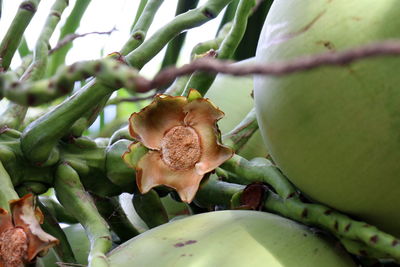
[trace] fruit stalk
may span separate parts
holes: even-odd
[[[60,35],[58,41],[59,42],[64,39],[67,35],[75,33],[79,26],[82,18],[85,12],[91,1],[92,0],[77,0],[71,12],[65,22],[60,31]],[[45,76],[49,77],[53,76],[56,72],[58,67],[64,65],[66,56],[68,52],[72,47],[72,42],[69,42],[64,46],[59,49],[53,53],[49,59],[48,66],[47,71],[46,69],[47,75]]]
[[[40,0],[32,0],[28,1],[23,1],[20,5],[17,12],[0,45],[0,56],[1,60],[0,64],[0,68],[4,71],[8,70],[12,59],[19,45],[21,39],[25,30],[35,13],[40,2]]]
[[[222,42],[217,52],[217,59],[228,59],[232,57],[243,36],[247,26],[247,20],[251,13],[252,9],[256,4],[255,0],[241,0],[238,6],[232,25],[231,29]],[[201,72],[195,72],[191,77],[188,82],[182,95],[188,95],[190,88],[196,88],[201,95],[205,95],[207,91],[215,79],[216,73],[213,74]]]
[[[82,225],[84,227],[90,241],[91,247],[88,259],[89,267],[108,267],[108,261],[105,255],[111,247],[111,236],[107,224],[99,213],[90,195],[86,192],[81,183],[77,172],[73,168],[66,164],[62,164],[57,167],[54,187],[56,191],[56,195],[61,204],[64,206],[67,212],[74,214],[77,219]]]
[[[9,202],[10,200],[19,199],[18,195],[15,191],[9,175],[5,169],[1,161],[0,162],[0,185],[1,183],[0,190],[0,207],[10,212]]]

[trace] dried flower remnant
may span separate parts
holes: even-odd
[[[43,231],[40,226],[43,221],[43,215],[39,209],[34,207],[34,197],[31,193],[17,200],[10,201],[11,214],[0,207],[0,267],[22,267],[26,264],[32,262],[37,256],[47,252],[49,248],[59,243],[57,239]]]
[[[136,182],[141,193],[146,193],[152,188],[159,185],[165,185],[175,189],[183,201],[191,203],[197,191],[202,178],[207,173],[213,170],[233,155],[233,151],[229,148],[220,144],[220,134],[216,122],[225,115],[207,99],[202,98],[196,90],[191,89],[188,97],[179,96],[157,95],[152,103],[138,113],[133,113],[129,119],[131,136],[149,149],[139,160],[135,162],[133,152],[140,144],[134,142],[123,156],[124,161],[130,166],[136,169]]]

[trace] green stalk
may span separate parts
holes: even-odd
[[[26,28],[30,22],[38,7],[40,0],[28,0],[22,2],[19,7],[17,13],[12,22],[9,28],[0,45],[0,68],[4,71],[8,69],[10,65],[12,59],[18,47],[24,32]]]
[[[139,69],[140,69],[150,60],[171,40],[180,33],[184,31],[201,25],[216,17],[220,12],[231,0],[210,0],[202,6],[189,11],[176,17],[170,22],[160,29],[151,37],[136,49],[126,56],[126,61],[131,65]]]
[[[40,203],[45,206],[47,210],[58,222],[70,224],[74,224],[78,223],[78,222],[74,216],[66,212],[64,207],[60,205],[60,204],[50,197],[44,196],[40,196],[39,199]]]
[[[41,226],[45,232],[53,236],[61,242],[53,248],[60,261],[66,263],[77,263],[73,252],[66,235],[60,226],[60,225],[56,219],[49,211],[46,206],[45,206],[39,201],[37,201],[38,206],[42,212],[44,216],[44,221]]]
[[[27,108],[26,106],[22,106],[18,104],[13,102],[9,102],[4,112],[1,114],[0,119],[0,127],[6,126],[10,128],[17,129],[19,128],[25,117],[27,112]]]
[[[75,81],[80,81],[92,76],[97,77],[97,80],[112,89],[106,88],[108,87],[92,89],[94,91],[106,91],[111,93],[118,88],[123,87],[134,92],[136,88],[135,83],[138,76],[137,71],[112,59],[105,58],[105,59],[89,61],[81,61],[66,67],[60,68],[56,75],[48,79],[44,79],[37,81],[30,81],[20,82],[16,80],[14,75],[6,73],[1,77],[4,82],[1,93],[10,100],[25,106],[35,106],[47,103],[61,96],[68,94],[72,91],[73,87]],[[91,87],[94,82],[89,82],[85,87]]]
[[[231,22],[234,18],[236,13],[236,11],[238,8],[239,0],[233,0],[227,7],[226,9],[219,25],[218,31],[220,31],[226,24]]]
[[[153,20],[154,16],[162,2],[161,0],[150,0],[146,5],[139,19],[133,28],[131,35],[129,39],[125,44],[121,50],[121,54],[124,55],[130,52],[140,45],[143,41],[148,30]],[[100,101],[99,99],[99,104],[95,106],[87,112],[71,127],[70,131],[65,135],[79,136],[94,122],[101,110],[103,110],[111,94],[104,96]],[[95,82],[91,85],[94,86],[99,90],[107,90],[107,85]],[[120,83],[119,87],[115,87],[115,89],[119,89],[122,85]]]
[[[385,255],[400,262],[400,240],[379,230],[375,227],[364,222],[353,220],[347,216],[319,204],[310,204],[302,202],[299,198],[295,196],[287,199],[283,199],[277,195],[269,191],[269,195],[264,204],[265,209],[310,226],[315,226],[327,230],[336,235],[349,240],[355,240],[372,249],[381,255]]]
[[[233,157],[221,165],[220,168],[223,170],[217,169],[217,173],[226,176],[227,174],[226,181],[242,184],[249,184],[255,182],[262,182],[267,184],[274,188],[275,191],[284,199],[285,199],[295,194],[296,190],[292,185],[283,175],[270,161],[264,158],[256,158],[249,161],[242,157],[238,155],[234,155]]]
[[[139,18],[133,27],[131,31],[131,35],[128,41],[124,45],[120,51],[121,55],[126,55],[135,49],[142,44],[146,36],[146,34],[153,20],[156,13],[163,2],[163,0],[150,0],[146,2],[145,0],[146,4],[142,12],[137,13],[140,14]]]
[[[18,52],[21,58],[24,58],[31,54],[31,51],[30,51],[25,38],[23,36],[18,47]]]
[[[37,80],[42,79],[44,75],[47,67],[47,63],[49,48],[49,40],[61,18],[61,16],[68,4],[68,0],[56,0],[52,7],[37,41],[34,52],[34,58],[32,63],[21,79],[25,81],[28,77],[31,80]]]
[[[124,212],[117,198],[115,197],[102,197],[92,194],[95,204],[99,212],[102,216],[107,222],[110,226],[112,231],[117,235],[121,243],[126,241],[140,234],[140,232],[132,225],[127,216]]]
[[[175,65],[177,61],[184,42],[186,37],[186,32],[182,32],[184,33],[181,33],[168,43],[166,52],[163,60],[161,64],[162,69],[168,66]],[[190,1],[184,0],[179,0],[178,3],[176,10],[175,16],[177,16],[190,10],[190,9],[194,9],[198,4],[199,0],[194,0]]]
[[[63,39],[70,34],[75,33],[80,24],[82,18],[91,0],[76,0],[75,4],[65,23],[60,30],[60,34],[59,41]],[[72,47],[72,42],[70,42],[59,49],[52,54],[49,60],[47,72],[47,77],[53,76],[56,72],[58,67],[65,64],[65,59],[67,54]]]
[[[238,6],[233,22],[232,27],[226,37],[221,44],[219,49],[217,52],[217,59],[229,59],[232,57],[244,34],[247,26],[247,22],[252,10],[256,4],[255,0],[241,0]],[[217,74],[215,73],[212,74],[203,72],[196,72],[192,74],[192,75],[183,93],[186,96],[189,92],[190,88],[194,88],[198,90],[204,96],[215,79]]]
[[[132,200],[133,205],[137,213],[140,217],[146,224],[149,228],[153,228],[168,222],[168,216],[166,211],[160,199],[160,198],[155,190],[150,190],[147,194],[134,193]]]
[[[223,136],[222,140],[225,145],[230,146],[237,154],[240,150],[247,142],[258,129],[258,125],[256,115],[255,109],[253,108],[239,124],[232,130]]]
[[[58,199],[68,212],[74,214],[77,219],[85,229],[87,235],[90,242],[91,247],[88,259],[89,267],[109,267],[106,254],[111,247],[111,236],[107,224],[99,213],[90,195],[86,192],[81,183],[78,174],[73,168],[66,164],[62,164],[57,168],[54,188]]]
[[[8,173],[5,169],[1,161],[0,162],[0,185],[1,183],[0,190],[0,207],[10,212],[9,202],[10,200],[19,199],[18,195],[15,191],[10,177]]]
[[[133,28],[139,19],[141,15],[143,12],[144,8],[146,5],[148,1],[149,0],[140,0],[140,2],[138,8],[137,7],[135,18],[131,28],[131,32]]]

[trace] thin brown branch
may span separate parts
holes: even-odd
[[[175,67],[169,67],[159,72],[151,81],[141,77],[137,79],[138,89],[142,92],[148,91],[153,88],[157,88],[172,81],[177,77],[191,74],[197,71],[215,72],[239,76],[254,74],[259,74],[273,76],[278,76],[313,69],[324,66],[343,66],[363,59],[381,56],[389,56],[400,55],[400,41],[396,40],[385,41],[366,45],[339,52],[330,52],[302,57],[287,61],[261,64],[257,63],[245,66],[240,66],[234,65],[232,61],[223,61],[211,58],[200,58],[179,68]]]
[[[57,43],[55,47],[50,50],[49,51],[49,55],[60,49],[69,43],[73,41],[78,38],[84,37],[88,35],[98,34],[99,35],[109,35],[117,29],[115,28],[114,28],[109,31],[101,32],[96,31],[80,34],[70,34],[66,36],[62,40]]]

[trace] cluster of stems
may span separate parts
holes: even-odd
[[[163,0],[142,0],[132,25],[130,37],[120,50],[102,59],[78,62],[65,67],[65,58],[73,43],[66,43],[49,56],[49,41],[68,4],[67,0],[55,0],[33,51],[28,50],[23,34],[39,5],[39,0],[22,1],[10,27],[0,45],[0,99],[5,98],[10,102],[0,118],[0,207],[9,211],[9,201],[29,193],[41,195],[53,187],[58,201],[44,196],[38,197],[38,204],[45,216],[43,228],[62,242],[54,249],[60,261],[65,263],[78,264],[65,234],[60,227],[59,222],[71,224],[80,223],[84,228],[90,242],[90,252],[88,256],[88,267],[109,267],[107,255],[113,244],[120,244],[142,232],[128,220],[117,198],[123,193],[133,194],[132,205],[149,229],[168,222],[169,218],[161,198],[168,195],[178,198],[172,189],[161,187],[141,195],[135,183],[135,171],[127,167],[120,157],[133,141],[126,126],[119,129],[109,138],[89,138],[82,135],[100,114],[107,104],[118,104],[128,100],[120,100],[120,95],[110,100],[111,95],[122,87],[138,101],[150,97],[137,98],[138,93],[155,93],[148,80],[139,75],[139,70],[167,45],[167,49],[162,68],[175,65],[184,41],[186,31],[212,20],[230,3],[218,34],[214,39],[198,44],[192,51],[191,60],[201,57],[211,57],[221,60],[231,60],[246,33],[248,21],[258,3],[254,0],[208,0],[204,5],[197,7],[198,1],[178,1],[176,17],[148,38],[147,32]],[[348,251],[356,255],[381,259],[390,258],[400,263],[400,240],[370,225],[356,220],[320,204],[303,201],[301,194],[287,179],[274,164],[264,158],[246,159],[236,155],[223,164],[202,185],[189,209],[194,213],[219,207],[228,209],[249,208],[273,212],[307,225],[320,228],[334,235]],[[187,95],[189,88],[196,88],[204,96],[215,79],[216,73],[196,71],[189,76],[183,74],[171,84],[166,80],[155,92],[163,91],[171,95]],[[222,136],[222,142],[238,152],[258,129],[254,108],[232,131]],[[91,0],[77,0],[61,31],[60,40],[75,32]],[[255,201],[247,202],[248,187],[261,185],[262,196]],[[13,70],[9,69],[11,61],[17,50],[23,58],[21,66]],[[44,107],[40,118],[28,118],[27,113],[32,106]],[[132,157],[138,161],[145,151],[136,150]],[[83,86],[74,91],[77,82],[82,82]]]

